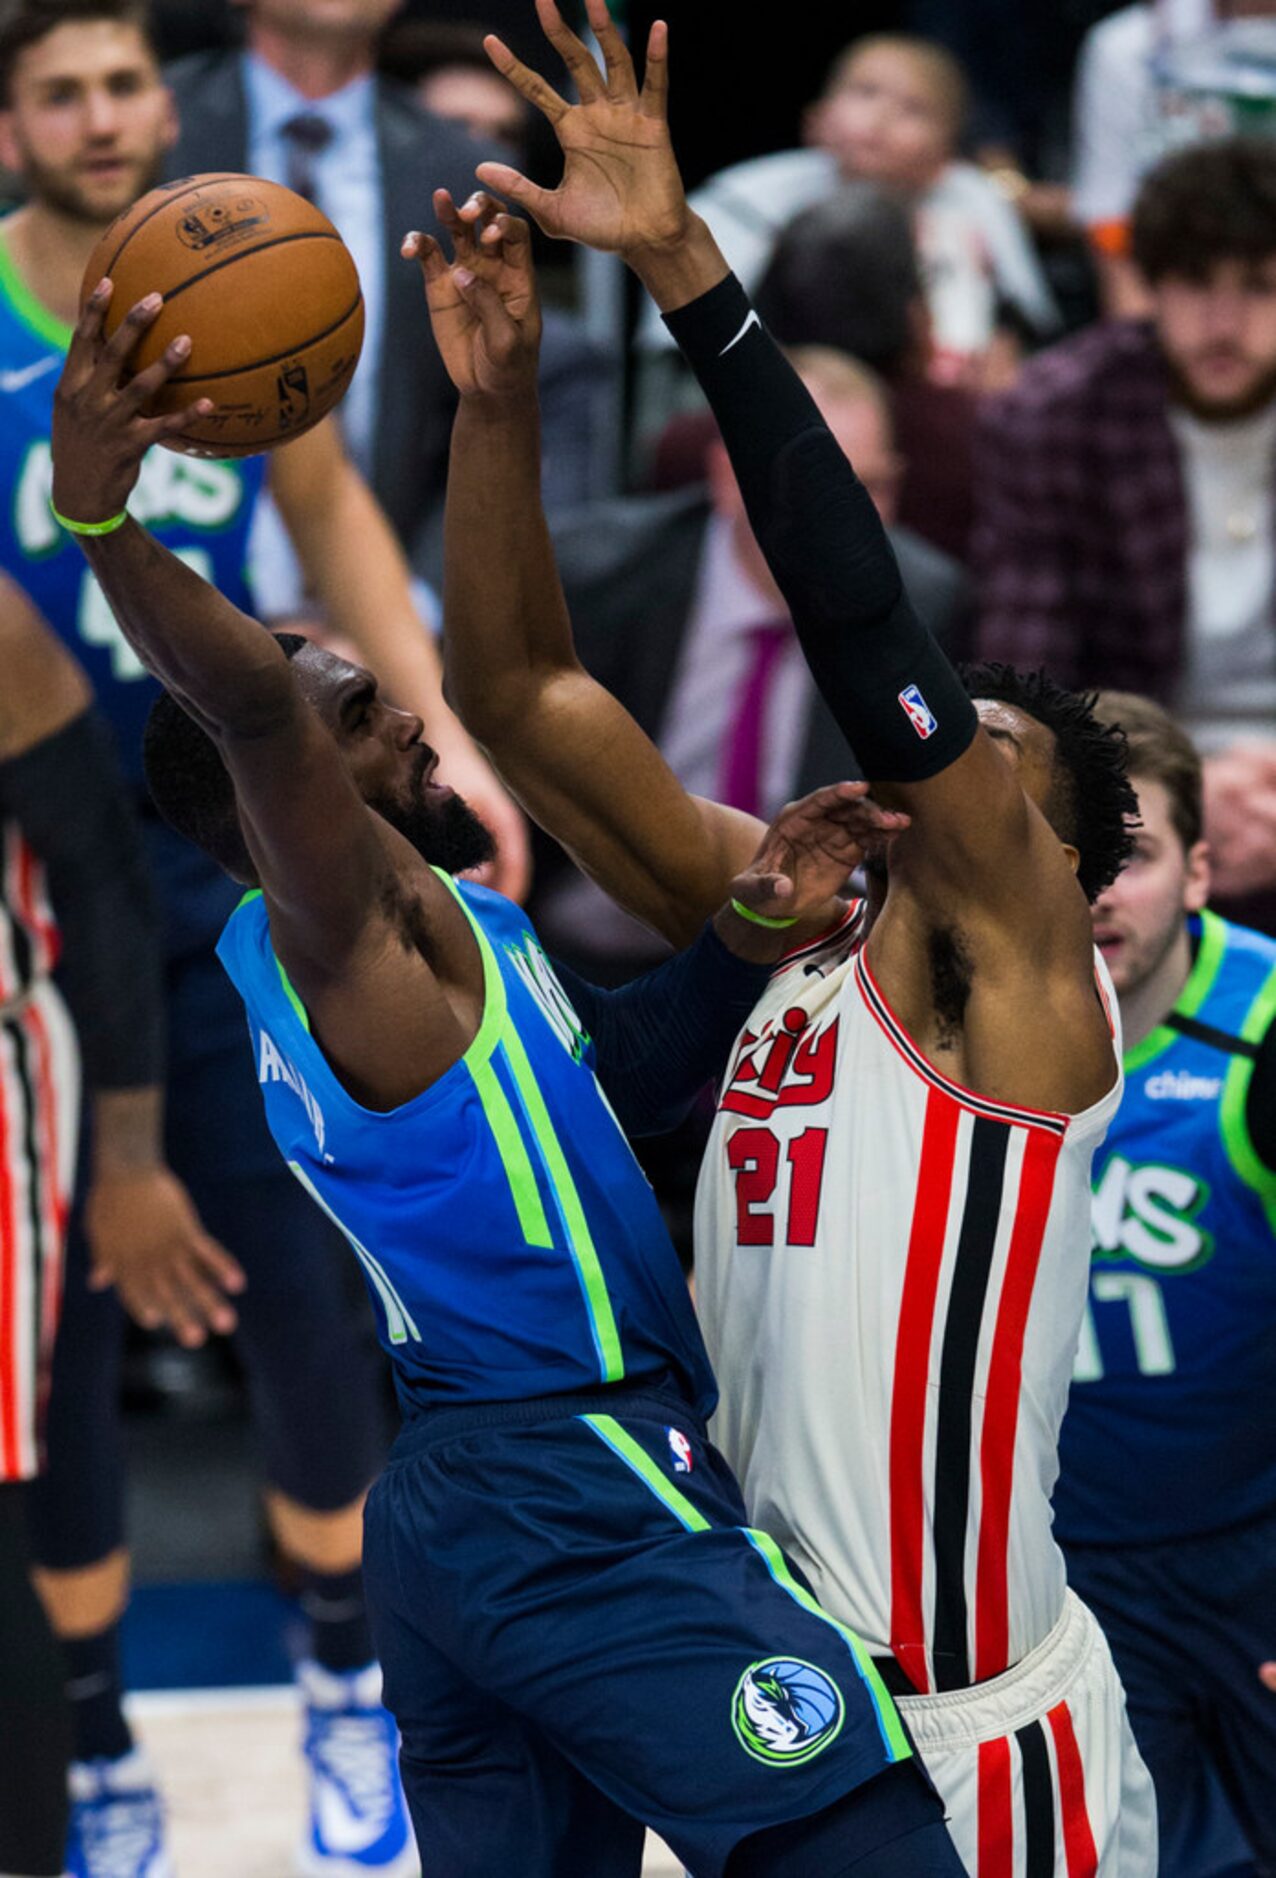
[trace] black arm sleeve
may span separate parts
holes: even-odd
[[[593,986],[556,961],[555,970],[580,1019],[594,1040],[598,1078],[626,1134],[637,1136],[670,1131],[687,1112],[700,1090],[722,1073],[734,1040],[772,974],[773,966],[750,964],[733,955],[707,923],[692,945],[634,981],[613,991]]]
[[[0,763],[0,814],[12,816],[44,864],[62,940],[60,978],[78,1030],[86,1082],[91,1089],[136,1088],[161,1082],[165,1068],[162,963],[158,922],[138,831],[107,724],[91,709],[20,756]]]
[[[729,276],[697,300],[666,316],[666,325],[690,362],[713,409],[739,482],[756,538],[784,596],[815,681],[870,781],[921,781],[949,766],[970,744],[978,724],[973,707],[950,664],[911,606],[892,550],[874,506],[800,380],[762,325],[735,276]]]

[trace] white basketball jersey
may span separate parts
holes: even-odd
[[[929,1064],[890,1012],[862,952],[863,906],[855,905],[838,931],[784,961],[735,1046],[696,1197],[697,1299],[722,1395],[714,1435],[740,1477],[752,1520],[779,1540],[806,1572],[819,1599],[881,1655],[891,1651],[919,1693],[959,1688],[1002,1673],[1048,1636],[1062,1612],[1066,1573],[1049,1524],[1057,1445],[1090,1276],[1090,1159],[1121,1099],[1120,1042],[1114,1023],[1114,1088],[1075,1118],[997,1103],[959,1087]],[[1116,1009],[1102,961],[1095,968],[1110,1013]]]

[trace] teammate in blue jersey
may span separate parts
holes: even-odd
[[[360,1866],[389,1873],[415,1863],[361,1599],[362,1498],[383,1451],[381,1394],[372,1340],[347,1309],[340,1244],[277,1161],[243,1049],[243,1012],[212,950],[236,897],[216,868],[161,824],[143,792],[141,730],[157,688],[130,648],[89,569],[50,509],[52,403],[89,254],[109,221],[155,181],[176,124],[137,0],[16,0],[0,16],[0,156],[25,182],[25,205],[0,225],[0,566],[19,584],[87,676],[132,784],[166,933],[168,1154],[195,1198],[210,1236],[176,1241],[142,1231],[139,1210],[110,1267],[97,1266],[143,1323],[169,1322],[186,1341],[233,1328],[262,1445],[270,1522],[283,1554],[300,1569],[312,1664],[301,1672],[310,1702],[307,1766],[312,1818],[307,1861],[326,1869],[323,1821],[338,1820],[339,1862],[358,1844]],[[42,1590],[65,1646],[76,1721],[76,1803],[68,1862],[75,1878],[96,1878],[97,1870],[164,1878],[168,1868],[157,1797],[122,1712],[118,1633],[128,1582],[118,1401],[123,1321],[114,1293],[89,1289],[89,1249],[76,1219],[69,1239],[66,1296],[50,1400],[48,1472],[33,1494]],[[433,646],[411,607],[406,569],[387,524],[326,426],[270,459],[269,482],[334,625],[356,641],[392,691],[421,710],[453,770],[498,831],[515,887],[521,873],[507,800],[475,768],[477,754],[448,727]],[[172,550],[246,607],[249,530],[265,474],[261,461],[209,462],[158,449],[146,458],[132,499],[136,513]],[[349,1778],[351,1740],[366,1749],[357,1779]],[[334,1370],[348,1379],[339,1407],[327,1386]]]
[[[389,1467],[368,1501],[365,1567],[388,1696],[403,1735],[401,1763],[424,1858],[452,1878],[635,1878],[646,1821],[661,1831],[697,1878],[953,1874],[960,1866],[882,1679],[855,1634],[826,1617],[767,1534],[749,1530],[738,1488],[703,1434],[714,1390],[672,1245],[599,1088],[579,1009],[550,970],[517,908],[450,878],[484,855],[483,827],[438,778],[420,720],[388,707],[370,674],[311,648],[274,643],[125,514],[143,449],[191,418],[142,418],[143,399],[190,354],[182,340],[121,390],[121,371],[157,306],[143,301],[103,343],[107,282],[89,300],[63,375],[54,424],[54,504],[82,530],[81,545],[136,651],[176,700],[157,710],[147,772],[167,815],[252,891],[228,925],[221,953],[244,998],[272,1131],[297,1173],[347,1234],[367,1276],[408,1418]],[[851,854],[769,837],[751,866],[759,825],[735,812],[688,800],[654,749],[633,766],[628,786],[670,806],[662,837],[673,851],[694,821],[747,912],[723,909],[725,928],[780,949],[772,923],[803,913],[793,939],[841,914],[834,890]],[[861,806],[861,785],[839,785],[816,803],[831,822],[889,832],[907,821]],[[476,339],[474,369],[500,371]]]
[[[1276,1652],[1276,1417],[1271,1412],[1276,1340],[1276,942],[1208,912],[1209,865],[1202,833],[1201,763],[1186,733],[1155,703],[1116,692],[1100,699],[1100,715],[1125,729],[1142,824],[1132,862],[1094,905],[1095,934],[1120,999],[1125,1049],[1125,1098],[1095,1161],[1090,1305],[1063,1431],[1054,1513],[1072,1584],[1101,1620],[1125,1685],[1132,1725],[1157,1789],[1163,1878],[1216,1878],[1216,1874],[1276,1870],[1276,1694],[1269,1681]],[[1225,1790],[1239,1828],[1217,1825],[1216,1782]]]

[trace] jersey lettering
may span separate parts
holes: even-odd
[[[785,1013],[779,1030],[769,1023],[758,1033],[745,1030],[720,1105],[723,1110],[763,1121],[778,1108],[818,1106],[827,1102],[833,1093],[838,1048],[838,1020],[809,1031],[807,1014],[797,1007]]]
[[[553,1030],[574,1062],[580,1063],[591,1040],[542,948],[528,936],[522,946],[506,946],[507,954]]]
[[[1152,1163],[1133,1164],[1118,1154],[1112,1154],[1094,1191],[1092,1210],[1092,1244],[1096,1258],[1128,1258],[1156,1272],[1183,1272],[1197,1269],[1214,1254],[1213,1236],[1194,1222],[1211,1194],[1208,1183],[1184,1169]]]
[[[181,456],[168,450],[152,449],[143,460],[136,488],[128,503],[129,512],[142,524],[152,526],[178,522],[204,531],[224,528],[235,518],[246,493],[242,476],[232,463]],[[46,438],[31,443],[19,473],[14,502],[14,524],[19,549],[29,557],[40,557],[58,548],[67,539],[50,511],[53,475],[51,444]]]
[[[281,1080],[301,1101],[314,1131],[319,1152],[324,1152],[326,1129],[323,1112],[304,1080],[264,1028],[260,1033],[260,1046],[258,1076],[260,1085]]]

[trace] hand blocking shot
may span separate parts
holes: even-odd
[[[1134,806],[1121,735],[1045,675],[989,666],[959,677],[916,616],[870,498],[685,198],[666,129],[667,30],[652,28],[642,85],[602,0],[587,0],[599,63],[547,0],[537,0],[541,26],[567,68],[574,104],[489,36],[491,62],[551,124],[565,161],[553,191],[496,162],[477,173],[553,236],[621,254],[654,299],[714,410],[750,519],[818,687],[883,805],[911,819],[868,864],[868,893],[782,963],[736,1041],[701,1177],[696,1216],[697,1305],[721,1392],[713,1432],[742,1485],[750,1519],[772,1535],[881,1679],[944,1802],[954,1865],[920,1863],[924,1830],[897,1842],[901,1869],[1145,1878],[1157,1868],[1155,1804],[1103,1633],[1068,1587],[1048,1504],[1090,1267],[1090,1164],[1122,1097],[1120,1026],[1088,909],[1127,859]],[[681,944],[719,901],[742,833],[729,811],[686,794],[637,724],[579,664],[538,496],[535,297],[525,232],[491,195],[435,205],[455,261],[429,235],[413,235],[437,339],[461,396],[448,485],[446,664],[457,707],[522,804],[622,906]],[[888,1869],[856,1858],[853,1833],[826,1858],[804,1850],[778,1869],[815,1873]]]
[[[908,831],[908,810],[875,806],[862,783],[837,785],[785,810],[770,829],[731,811],[722,831],[723,894],[683,951],[645,979],[609,995],[553,967],[515,904],[453,876],[485,855],[486,831],[440,777],[419,719],[386,703],[369,671],[256,625],[127,517],[126,506],[145,449],[208,413],[202,403],[150,418],[143,407],[189,356],[183,334],[131,381],[129,363],[161,309],[153,296],[137,304],[106,339],[107,283],[86,304],[56,396],[53,490],[137,655],[167,688],[147,727],[147,778],[162,813],[246,889],[218,950],[244,1001],[270,1129],[292,1172],[348,1238],[367,1280],[404,1415],[404,1431],[367,1507],[364,1577],[388,1702],[402,1729],[404,1782],[424,1858],[448,1873],[637,1874],[647,1823],[697,1872],[955,1872],[939,1811],[876,1669],[854,1635],[820,1608],[771,1537],[749,1528],[738,1487],[704,1433],[717,1394],[676,1256],[624,1133],[669,1126],[725,1058],[778,959],[846,912],[838,893],[852,867]],[[632,787],[670,787],[649,765]]]

